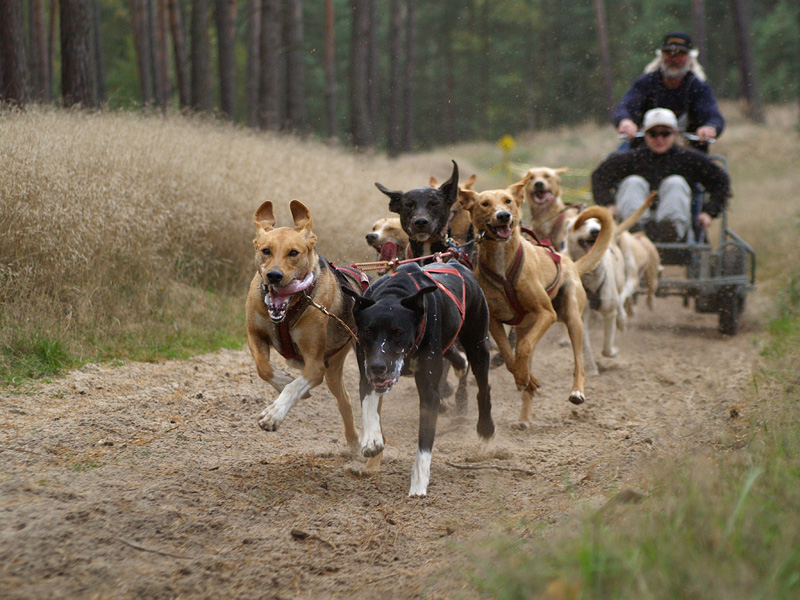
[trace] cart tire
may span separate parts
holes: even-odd
[[[717,303],[719,310],[719,322],[718,329],[721,334],[732,336],[737,334],[738,330],[739,320],[743,307],[744,302],[737,286],[727,286],[718,290],[717,299]]]
[[[741,247],[735,246],[729,246],[724,249],[721,259],[720,272],[722,276],[727,276],[742,275],[746,273],[746,257],[745,252]]]

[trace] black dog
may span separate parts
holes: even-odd
[[[353,313],[358,330],[357,355],[360,373],[360,393],[363,423],[362,454],[368,457],[379,456],[384,446],[380,420],[380,403],[402,374],[414,374],[420,400],[420,417],[418,450],[411,477],[410,496],[425,496],[430,477],[430,464],[440,400],[439,383],[443,370],[443,359],[447,359],[457,371],[465,371],[467,366],[463,356],[453,348],[456,339],[461,343],[478,384],[478,435],[487,440],[494,434],[488,378],[489,363],[488,334],[489,315],[487,303],[473,273],[455,260],[445,264],[432,264],[422,268],[415,263],[404,264],[393,274],[381,278],[372,283],[363,296],[342,290],[355,298]]]
[[[389,211],[399,214],[402,228],[409,237],[408,256],[412,258],[417,257],[428,257],[419,262],[424,265],[434,262],[433,253],[444,253],[452,249],[447,243],[450,236],[449,227],[452,206],[457,202],[459,173],[457,163],[453,160],[453,170],[450,178],[438,187],[422,187],[406,191],[391,191],[376,181],[375,186],[390,198]],[[466,378],[460,376],[456,393],[456,410],[462,414],[466,409],[467,399]],[[448,367],[442,373],[440,388],[442,398],[451,395],[452,389],[447,382]],[[440,407],[444,410],[444,404]]]
[[[450,248],[447,243],[451,207],[458,199],[458,165],[453,161],[454,168],[451,177],[438,188],[428,187],[416,188],[406,192],[389,190],[381,184],[376,182],[376,187],[390,198],[389,210],[400,215],[402,228],[408,234],[410,242],[409,249],[410,257],[420,257],[429,256],[437,252],[447,252]],[[433,262],[432,258],[422,262]]]

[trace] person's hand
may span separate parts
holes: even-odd
[[[716,138],[717,134],[716,129],[712,126],[708,125],[703,125],[705,126],[698,127],[696,131],[699,141],[707,141]]]
[[[712,221],[712,217],[706,212],[701,212],[697,218],[697,223],[705,229],[709,227]]]
[[[618,133],[623,134],[630,140],[634,138],[636,134],[638,129],[636,124],[632,120],[628,119],[624,119],[619,122],[618,128]]]

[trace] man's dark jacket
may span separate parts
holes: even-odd
[[[612,119],[616,128],[624,117],[630,119],[641,128],[644,112],[654,108],[666,108],[672,110],[678,118],[682,129],[689,132],[695,132],[698,127],[708,125],[715,127],[717,135],[721,134],[725,126],[725,121],[720,111],[710,86],[696,77],[691,71],[687,73],[678,87],[674,89],[667,88],[664,82],[662,72],[659,70],[643,75],[637,78],[614,109]],[[684,115],[686,122],[681,122]]]
[[[669,175],[681,175],[692,187],[699,182],[710,193],[701,209],[714,218],[721,213],[730,194],[730,181],[727,172],[701,152],[673,145],[666,153],[658,154],[645,147],[635,150],[613,153],[593,171],[591,178],[593,196],[597,205],[612,205],[615,200],[615,190],[622,179],[631,175],[639,175],[646,179],[652,189],[657,189],[660,182]]]

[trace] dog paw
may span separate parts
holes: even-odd
[[[517,388],[518,390],[532,394],[541,386],[538,380],[535,376],[529,374],[527,379],[521,378],[516,380]]]
[[[368,458],[374,457],[381,453],[384,448],[384,444],[382,439],[367,439],[362,442],[361,451],[362,455]]]
[[[608,349],[604,349],[602,352],[603,356],[610,358],[611,358],[615,357],[618,353],[618,349],[616,348],[612,348]]]
[[[260,413],[258,419],[258,424],[260,428],[266,431],[277,431],[285,416],[280,409],[273,404]]]
[[[511,429],[519,431],[524,431],[530,429],[531,423],[527,421],[518,421],[511,424]]]
[[[579,405],[584,403],[586,399],[584,394],[580,391],[576,390],[570,393],[569,400],[570,402],[576,405]]]
[[[494,369],[505,365],[505,361],[501,353],[496,353],[490,360],[490,369]]]

